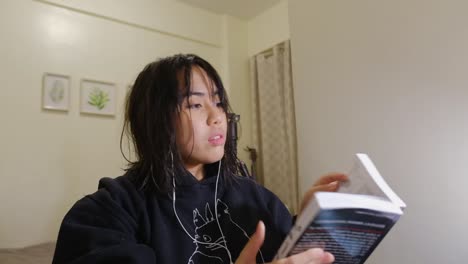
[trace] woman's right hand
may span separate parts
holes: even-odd
[[[318,248],[313,248],[298,254],[291,256],[287,258],[280,259],[270,263],[271,264],[325,264],[332,263],[334,259],[333,255]],[[243,249],[235,263],[236,264],[256,264],[256,257],[260,248],[263,243],[265,235],[265,227],[262,221],[260,221],[257,226],[256,231],[252,236],[249,241]]]

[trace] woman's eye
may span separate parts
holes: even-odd
[[[190,104],[189,103],[188,108],[193,109],[198,109],[202,107],[202,105],[200,104]]]

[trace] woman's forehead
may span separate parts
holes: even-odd
[[[213,79],[209,77],[207,73],[201,68],[197,66],[193,66],[191,69],[190,76],[191,77],[190,82],[190,86],[185,84],[185,78],[181,78],[181,90],[183,95],[188,96],[193,93],[205,93],[211,95],[218,95],[218,88],[215,83]],[[189,89],[189,91],[186,90]]]

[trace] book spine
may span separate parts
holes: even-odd
[[[297,242],[308,228],[311,220],[311,216],[313,217],[318,207],[318,206],[315,200],[313,206],[309,206],[297,219],[295,224],[283,242],[274,259],[276,260],[287,257]]]

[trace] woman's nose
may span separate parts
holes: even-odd
[[[217,125],[222,123],[223,121],[224,111],[216,105],[209,108],[210,109],[209,112],[207,121],[208,125]]]

